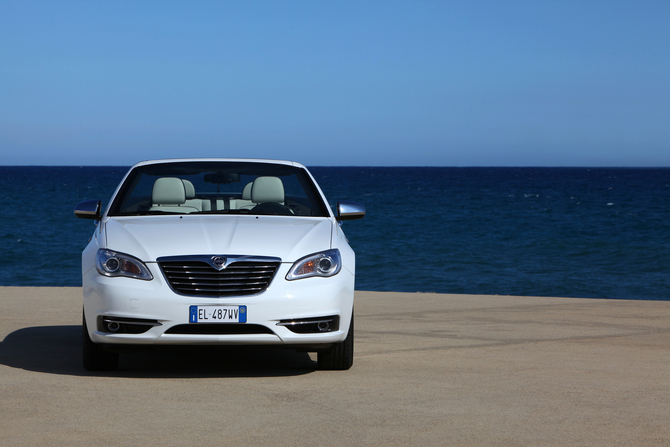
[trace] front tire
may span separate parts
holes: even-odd
[[[92,342],[88,332],[85,316],[83,316],[82,327],[82,343],[83,365],[86,370],[91,371],[111,371],[117,369],[119,360],[119,354],[104,350],[99,344]]]
[[[354,347],[354,317],[352,312],[352,316],[347,336],[343,341],[336,344],[327,350],[319,351],[317,355],[317,359],[320,369],[325,370],[346,370],[350,369],[353,363]]]

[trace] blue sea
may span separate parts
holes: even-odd
[[[367,214],[364,220],[346,222],[343,227],[357,255],[356,289],[361,290],[653,300],[670,300],[670,168],[530,168],[314,167],[310,169],[333,205],[338,200],[352,200],[366,205]],[[105,206],[128,167],[40,167],[0,167],[0,196],[4,205],[0,222],[0,286],[81,286],[80,255],[94,229],[93,222],[74,218],[73,209],[80,200],[102,199]]]

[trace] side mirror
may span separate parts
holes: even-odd
[[[365,207],[361,204],[355,202],[345,201],[338,201],[337,204],[337,211],[336,220],[340,221],[349,220],[362,219],[365,215],[366,211]]]
[[[75,207],[74,212],[75,216],[85,219],[101,220],[101,200],[89,200],[80,203]]]

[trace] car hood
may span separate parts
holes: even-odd
[[[331,234],[336,223],[334,219],[301,217],[297,218],[281,216],[231,216],[211,215],[209,216],[155,216],[108,218],[105,223],[106,245],[109,249],[132,255],[146,262],[154,262],[158,257],[198,254],[274,256],[281,258],[283,262],[293,262],[302,257],[315,252],[331,248]]]

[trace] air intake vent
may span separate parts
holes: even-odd
[[[169,334],[184,334],[207,335],[221,335],[274,334],[274,332],[265,326],[253,324],[232,324],[210,323],[206,323],[204,324],[198,324],[178,325],[169,329],[164,333]]]
[[[242,256],[186,256],[184,257],[166,257],[157,259],[160,267],[173,290],[179,294],[193,296],[220,297],[252,295],[260,293],[267,289],[275,274],[281,262],[279,258]]]

